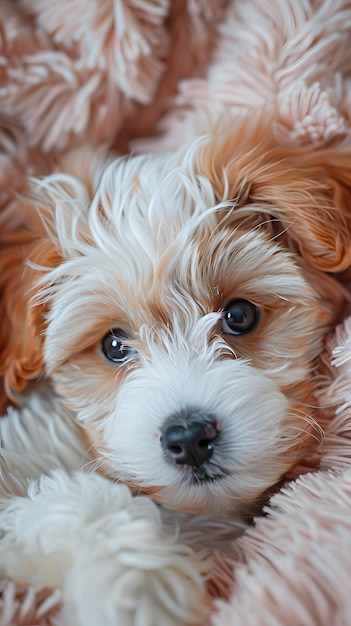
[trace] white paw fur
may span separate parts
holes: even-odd
[[[97,474],[69,473],[58,470],[29,484],[27,496],[16,496],[2,499],[2,511],[0,515],[0,574],[16,581],[51,587],[63,587],[63,606],[58,622],[64,624],[67,616],[78,626],[115,625],[129,626],[133,624],[169,626],[204,623],[209,607],[209,602],[205,594],[203,575],[207,566],[203,558],[195,555],[191,549],[177,542],[176,533],[166,533],[162,523],[160,511],[156,504],[147,497],[133,497],[128,487],[114,483]]]

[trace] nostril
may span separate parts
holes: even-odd
[[[176,455],[180,455],[182,453],[182,449],[181,446],[177,445],[171,445],[173,446],[169,446],[169,448],[168,448],[171,453],[176,456]]]
[[[213,453],[215,439],[218,437],[218,431],[215,422],[191,422],[184,426],[174,424],[165,428],[162,433],[161,443],[168,457],[169,457],[178,464],[189,465],[198,467],[210,459]]]

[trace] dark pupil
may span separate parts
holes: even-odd
[[[129,350],[128,346],[123,345],[123,341],[127,338],[127,335],[121,331],[113,331],[105,336],[102,343],[102,349],[104,353],[107,358],[113,361],[119,361],[124,359],[127,355],[130,349]]]
[[[233,308],[232,310],[228,311],[227,317],[227,321],[228,321],[230,325],[231,323],[237,325],[245,325],[245,324],[249,317],[247,311],[246,311],[242,308]]]
[[[242,301],[231,305],[228,309],[225,315],[225,319],[230,329],[237,332],[248,330],[255,324],[257,316],[256,309],[255,305],[248,301]]]
[[[110,343],[109,353],[111,357],[120,358],[124,357],[123,356],[122,342],[116,338],[112,337]]]

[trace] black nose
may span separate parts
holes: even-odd
[[[183,464],[198,467],[210,459],[213,453],[213,443],[218,435],[218,431],[214,422],[193,422],[185,426],[174,424],[165,428],[162,434],[162,444],[168,456],[172,458],[177,464]]]

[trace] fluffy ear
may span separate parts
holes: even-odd
[[[42,335],[44,327],[44,306],[32,306],[33,289],[37,278],[37,273],[26,264],[25,259],[32,257],[34,262],[40,254],[40,265],[51,265],[57,262],[57,254],[49,243],[37,242],[40,232],[35,236],[23,226],[21,230],[12,232],[2,233],[0,239],[0,316],[1,320],[0,337],[0,374],[3,378],[3,384],[5,395],[15,401],[15,394],[24,388],[27,381],[36,378],[41,375],[43,368]],[[38,250],[32,256],[33,249]]]
[[[276,236],[281,235],[292,249],[297,250],[311,266],[327,272],[340,272],[351,265],[351,146],[309,146],[296,148],[279,145],[270,130],[260,121],[256,125],[251,119],[243,122],[227,136],[213,140],[202,148],[198,162],[199,174],[205,175],[211,182],[217,193],[218,200],[232,200],[236,203],[230,219],[254,225],[263,224]]]
[[[58,164],[57,169],[66,173],[49,176],[41,181],[34,181],[32,190],[12,203],[0,217],[0,381],[4,394],[14,402],[17,392],[21,391],[29,381],[44,375],[43,343],[45,328],[46,304],[38,304],[35,298],[38,289],[37,284],[42,275],[59,264],[65,256],[62,243],[65,239],[66,232],[62,233],[61,241],[57,233],[56,210],[61,201],[61,214],[65,213],[71,214],[67,220],[68,225],[74,218],[74,206],[79,211],[81,206],[88,206],[104,169],[110,158],[106,154],[106,150],[83,149],[71,152]],[[81,192],[82,198],[75,198],[75,192]]]

